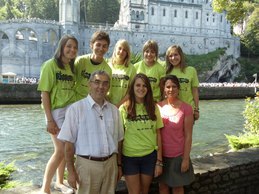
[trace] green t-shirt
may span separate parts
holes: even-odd
[[[125,105],[121,105],[119,109],[122,119],[125,131],[125,134],[123,143],[123,147],[122,151],[123,155],[131,157],[139,157],[147,155],[151,153],[155,150],[157,150],[157,129],[162,128],[163,126],[163,122],[161,118],[159,110],[157,106],[156,107],[155,113],[157,117],[157,120],[153,121],[148,117],[147,113],[143,104],[136,104],[136,113],[137,117],[134,121],[127,119],[127,112],[126,107]]]
[[[97,65],[92,64],[90,58],[91,55],[89,54],[86,55],[84,55],[77,58],[75,62],[76,83],[75,88],[76,96],[77,100],[79,100],[86,97],[87,96],[89,92],[88,83],[91,73],[92,73],[98,70],[102,70],[108,73],[111,79],[112,72],[111,69],[105,60],[103,60],[103,62],[101,64]]]
[[[37,91],[43,91],[48,92],[50,93],[51,109],[54,110],[52,109],[62,108],[74,102],[75,100],[75,93],[73,88],[75,84],[75,76],[72,72],[68,63],[65,65],[65,69],[60,69],[57,65],[55,59],[51,59],[45,62],[44,62],[41,68],[40,80],[39,81],[38,87]]]
[[[184,71],[183,73],[180,69],[181,68],[173,68],[173,70],[168,74],[174,75],[178,78],[180,83],[180,87],[179,98],[183,101],[189,104],[194,108],[195,105],[193,96],[192,92],[192,88],[197,87],[199,86],[199,82],[196,70],[195,68],[191,66],[187,66]]]
[[[161,78],[165,76],[165,70],[162,66],[162,65],[157,62],[152,66],[151,67],[147,66],[143,60],[139,62],[135,64],[134,64],[137,73],[142,73],[146,75],[149,78],[151,86],[153,93],[153,97],[156,102],[160,101],[161,97],[160,87],[159,86]]]
[[[111,84],[110,91],[108,96],[111,103],[115,104],[115,105],[121,101],[126,94],[132,80],[136,74],[136,71],[133,65],[130,64],[127,68],[123,65],[112,65],[111,63],[109,64],[112,70],[112,79]]]

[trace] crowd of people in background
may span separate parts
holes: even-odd
[[[199,87],[259,87],[259,83],[258,82],[248,83],[233,82],[231,83],[227,82],[219,83],[207,83],[203,82],[205,83],[201,83],[200,82]]]
[[[259,88],[259,82],[246,83],[244,82],[218,82],[212,83],[204,82],[200,82],[199,85],[199,87],[255,87]],[[24,83],[33,84],[38,84],[39,80],[39,78],[33,77],[27,77],[24,76],[20,77],[16,77],[16,83],[17,83],[26,84]]]
[[[26,84],[24,83],[33,84],[37,84],[39,80],[39,78],[33,77],[27,77],[23,76],[21,77],[17,76],[16,79],[16,83]]]

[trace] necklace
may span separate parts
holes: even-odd
[[[94,106],[94,109],[97,113],[98,114],[100,119],[103,120],[103,113],[99,112]],[[100,108],[100,110],[101,110],[101,109]]]

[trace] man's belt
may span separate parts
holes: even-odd
[[[86,159],[96,161],[105,161],[112,157],[113,155],[112,153],[111,155],[103,157],[96,157],[90,156],[78,155],[78,156],[83,158]]]

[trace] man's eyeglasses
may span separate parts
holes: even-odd
[[[94,85],[100,86],[101,85],[105,87],[109,86],[109,81],[102,81],[98,80],[94,80],[89,82],[96,84]]]

